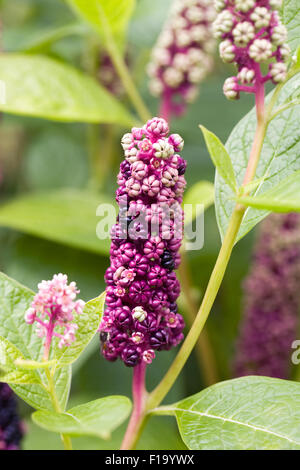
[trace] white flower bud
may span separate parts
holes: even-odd
[[[188,54],[184,53],[178,53],[174,56],[173,65],[174,67],[184,72],[188,70],[190,65],[190,59]]]
[[[162,184],[167,187],[171,187],[175,185],[178,180],[178,173],[177,169],[170,167],[165,171],[164,172],[162,176]]]
[[[274,27],[272,31],[272,40],[274,45],[282,45],[286,42],[287,38],[287,32],[286,28],[283,24],[279,24],[279,25]]]
[[[179,29],[181,30],[176,31],[176,42],[179,47],[185,47],[189,45],[192,41],[192,38],[189,30]]]
[[[198,95],[198,87],[196,86],[190,86],[188,90],[185,95],[186,102],[189,103],[193,103],[197,97]]]
[[[169,139],[173,145],[176,149],[176,151],[180,152],[183,150],[184,146],[184,141],[182,137],[178,134],[171,134],[169,138]]]
[[[245,21],[237,24],[233,31],[234,41],[236,45],[240,47],[244,47],[253,39],[255,35],[255,31],[253,25],[249,22]]]
[[[152,57],[155,62],[160,65],[165,65],[165,66],[169,64],[171,59],[171,55],[168,49],[161,47],[156,47],[158,48],[154,48],[153,52]]]
[[[253,59],[258,62],[261,62],[266,60],[270,58],[272,54],[272,45],[269,40],[265,39],[256,39],[251,45],[249,49],[249,56]]]
[[[225,0],[215,0],[215,8],[217,12],[221,12],[225,7],[226,5]]]
[[[164,73],[163,76],[164,80],[169,87],[173,88],[177,88],[183,80],[184,78],[183,74],[180,70],[173,67],[169,67]]]
[[[197,84],[198,83],[206,76],[206,71],[202,66],[198,66],[198,67],[195,66],[189,69],[188,76],[190,82],[193,83]]]
[[[203,25],[196,25],[198,26],[193,26],[190,30],[190,34],[193,41],[197,42],[201,42],[205,40],[207,36],[207,27]]]
[[[232,28],[234,23],[234,19],[232,14],[227,10],[223,10],[217,17],[213,24],[213,28],[215,37],[220,38],[224,33],[228,33]]]
[[[287,44],[285,44],[280,47],[279,51],[281,55],[282,60],[286,61],[289,57],[291,53],[291,50],[289,45]]]
[[[167,159],[174,154],[174,150],[173,146],[168,143],[167,140],[163,139],[159,139],[156,143],[153,144],[153,148],[155,151],[154,156],[157,158]]]
[[[227,40],[222,41],[219,46],[219,51],[221,59],[225,62],[231,62],[234,60],[235,56],[234,50],[234,46],[230,40],[229,39],[225,39]]]
[[[159,37],[159,39],[158,41],[162,48],[163,47],[168,47],[172,44],[173,40],[173,34],[171,30],[169,29],[163,30]]]
[[[133,148],[126,150],[125,151],[125,157],[128,162],[132,164],[133,163],[138,160],[138,159],[137,155],[138,151],[134,146]]]
[[[269,26],[271,18],[271,13],[264,7],[256,7],[250,17],[253,22],[254,22],[256,29],[260,29]]]
[[[157,97],[161,95],[163,91],[163,85],[160,79],[158,78],[152,78],[150,82],[149,81],[149,86],[150,92],[152,95]]]
[[[282,5],[282,0],[269,0],[270,7],[274,10],[280,10],[280,9]]]
[[[180,15],[176,15],[172,20],[172,26],[175,30],[178,29],[183,29],[187,27],[188,26],[188,22],[187,21],[184,17]]]
[[[270,65],[270,73],[272,77],[273,82],[275,83],[279,83],[285,81],[287,74],[287,67],[284,63],[278,62],[279,63],[274,63]]]
[[[240,71],[238,75],[238,78],[243,84],[250,83],[252,82],[255,76],[255,74],[254,70],[243,67]]]
[[[225,80],[223,88],[223,91],[227,99],[234,100],[239,98],[239,92],[237,89],[237,77],[230,77]]]
[[[139,321],[139,322],[143,322],[147,317],[147,312],[140,306],[133,308],[133,312],[132,314],[133,318]]]
[[[124,151],[128,150],[129,148],[133,143],[133,137],[131,133],[125,133],[121,140],[121,146],[123,147]]]
[[[205,55],[202,50],[195,48],[191,48],[190,50],[189,48],[188,54],[187,54],[189,58],[190,64],[198,64],[203,62],[205,58]]]
[[[157,65],[152,62],[150,62],[147,66],[147,73],[150,78],[155,77],[157,76],[159,68]]]
[[[188,8],[186,12],[186,16],[191,23],[197,23],[203,21],[205,16],[204,14],[204,10],[202,10],[202,8],[195,6],[191,6],[193,7]]]
[[[254,1],[256,0],[235,0],[235,3],[236,9],[242,12],[247,12],[252,8],[253,8],[256,2]]]

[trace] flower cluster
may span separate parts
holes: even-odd
[[[183,212],[180,205],[186,183],[184,177],[186,162],[179,155],[184,143],[179,135],[173,134],[168,137],[169,131],[168,124],[164,119],[153,118],[142,128],[134,128],[122,138],[122,144],[125,154],[125,160],[121,163],[116,197],[120,210],[117,222],[112,228],[111,236],[110,265],[105,276],[107,286],[106,293],[106,301],[107,307],[100,325],[100,335],[103,356],[107,359],[113,361],[119,357],[128,366],[135,366],[141,362],[151,363],[156,350],[167,350],[181,341],[183,337],[182,331],[184,326],[183,318],[178,314],[176,301],[180,292],[180,286],[174,271],[180,263],[179,249],[182,241],[183,219]]]
[[[235,369],[238,376],[254,374],[282,378],[288,378],[291,364],[291,344],[297,337],[299,321],[300,291],[300,214],[291,214],[284,215],[272,214],[261,226],[261,231],[255,249],[253,267],[245,283],[245,310],[238,347]]]
[[[277,10],[281,7],[282,0],[215,0],[216,8],[219,13],[214,23],[215,36],[222,39],[219,48],[221,58],[224,62],[235,63],[238,68],[238,75],[227,79],[224,84],[224,94],[229,99],[238,99],[241,91],[256,93],[257,87],[270,80],[276,84],[285,80],[287,71],[285,63],[290,53],[290,49],[286,42],[287,38],[287,30],[281,22]],[[264,77],[260,66],[269,62],[268,72]]]
[[[17,412],[17,404],[14,395],[12,391],[7,384],[0,383],[0,450],[18,450],[20,445],[21,440],[23,435],[23,427]]]
[[[39,291],[35,296],[30,308],[26,312],[25,317],[25,321],[29,324],[37,323],[37,333],[39,337],[46,337],[45,347],[49,348],[53,336],[60,338],[59,347],[68,346],[75,340],[75,333],[78,328],[77,324],[73,322],[74,318],[74,312],[81,314],[85,303],[81,300],[76,300],[76,295],[80,292],[77,288],[75,282],[68,283],[67,275],[60,274],[54,275],[52,280],[46,281],[44,280],[38,284]]]
[[[176,0],[166,23],[152,52],[152,59],[148,67],[148,71],[150,78],[150,91],[155,96],[161,96],[162,102],[162,115],[175,114],[179,115],[183,113],[187,103],[193,102],[197,95],[199,83],[203,80],[211,69],[213,64],[211,56],[215,46],[212,30],[212,23],[215,18],[215,10],[212,4],[212,0]]]
[[[107,53],[103,52],[100,57],[100,65],[98,77],[101,85],[105,88],[111,93],[117,97],[121,97],[124,93],[124,88],[110,57]]]

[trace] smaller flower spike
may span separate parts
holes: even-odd
[[[148,68],[148,73],[150,77],[150,92],[155,96],[161,96],[162,106],[161,114],[167,118],[170,114],[180,115],[184,112],[187,104],[195,100],[198,90],[198,86],[210,71],[213,65],[212,56],[215,46],[212,29],[212,23],[215,18],[215,10],[213,6],[213,0],[175,0],[173,8],[152,52],[152,58]]]
[[[226,80],[223,88],[225,96],[229,99],[238,99],[241,92],[256,93],[268,80],[276,84],[285,80],[287,73],[287,67],[285,63],[290,53],[290,47],[286,44],[287,36],[287,30],[280,20],[278,10],[281,6],[281,0],[215,0],[215,6],[219,13],[214,23],[214,32],[216,37],[222,40],[219,46],[220,56],[224,62],[237,64],[238,74]],[[268,72],[264,75],[261,68],[265,63],[269,64]]]
[[[116,198],[120,209],[116,224],[112,229],[111,235],[110,266],[105,273],[106,289],[106,308],[100,326],[100,337],[102,353],[107,360],[113,361],[119,358],[129,367],[134,367],[140,364],[150,364],[155,357],[155,351],[167,350],[176,345],[182,340],[184,323],[181,315],[177,313],[176,301],[180,293],[180,286],[174,271],[180,263],[179,249],[182,241],[183,215],[181,205],[185,182],[184,175],[187,163],[176,153],[182,150],[184,143],[182,138],[177,134],[169,135],[169,126],[163,118],[153,118],[141,128],[134,128],[122,138],[121,142],[125,155],[125,160],[121,163]],[[125,238],[121,228],[125,220]],[[142,226],[144,230],[136,230],[137,226]]]
[[[17,408],[17,403],[14,395],[12,391],[8,385],[0,382],[0,450],[17,450],[20,448],[20,444],[23,434],[23,426],[18,415]]]
[[[77,324],[73,322],[74,318],[74,312],[80,315],[83,311],[84,303],[82,300],[76,300],[76,295],[80,292],[77,288],[75,282],[68,283],[67,275],[60,274],[54,275],[52,280],[46,281],[44,280],[38,285],[39,291],[35,296],[30,308],[26,312],[25,317],[25,321],[29,324],[37,323],[37,333],[40,338],[45,337],[45,358],[48,358],[51,342],[53,337],[57,337],[60,339],[59,343],[59,347],[69,346],[75,339],[75,333],[78,328]]]

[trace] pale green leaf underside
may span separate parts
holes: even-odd
[[[186,224],[190,223],[204,210],[211,206],[214,202],[214,185],[207,181],[200,181],[193,185],[186,193],[183,200],[185,215],[184,219]],[[201,207],[197,208],[197,205],[203,205],[202,209]],[[188,204],[193,206],[184,206]]]
[[[5,83],[6,91],[5,103],[0,102],[0,110],[8,113],[31,116],[60,121],[102,123],[117,123],[129,127],[135,121],[120,103],[93,79],[70,66],[41,55],[3,54],[0,58],[0,80]]]
[[[0,225],[14,229],[33,235],[77,248],[100,254],[109,254],[110,241],[109,238],[102,240],[98,239],[96,233],[96,228],[97,224],[100,220],[96,215],[96,208],[102,203],[111,203],[111,200],[102,195],[96,195],[76,190],[63,190],[53,192],[40,194],[36,193],[29,195],[20,197],[7,203],[0,207]]]
[[[295,52],[297,48],[300,44],[300,11],[299,0],[284,0],[283,5],[283,21],[286,26],[288,30],[288,40],[290,47],[291,45],[292,52]]]
[[[52,355],[57,361],[57,366],[60,367],[75,362],[93,338],[98,329],[104,308],[105,298],[105,293],[103,293],[98,297],[86,303],[82,314],[76,316],[75,322],[78,326],[78,330],[76,332],[76,340],[68,347],[62,349],[56,348]]]
[[[37,337],[35,330],[35,325],[26,325],[24,318],[25,312],[29,308],[35,294],[30,290],[4,274],[0,272],[0,335],[6,339],[20,350],[24,358],[30,360],[41,361],[43,353],[43,343],[41,339]],[[39,385],[34,385],[15,384],[11,387],[21,398],[35,408],[52,410],[53,409],[49,394]],[[56,383],[58,400],[63,409],[64,409],[69,392],[71,377],[71,367],[65,367],[60,369],[56,373]],[[37,370],[36,373],[41,381],[46,382],[45,373],[41,370]]]
[[[278,115],[269,125],[256,175],[256,179],[267,177],[255,192],[255,196],[259,196],[273,187],[286,177],[300,169],[300,129],[299,125],[300,115],[300,106],[295,106]],[[238,185],[242,184],[244,177],[254,136],[256,124],[256,116],[254,108],[234,128],[226,144],[227,151],[231,157]],[[232,196],[232,192],[217,172],[216,177],[215,194],[216,214],[220,232],[223,239],[228,226],[229,220],[234,209],[235,201]],[[249,208],[246,212],[238,235],[238,239],[242,238],[259,222],[270,212]],[[277,106],[290,99],[300,87],[300,75],[295,75],[283,88],[280,94]]]
[[[127,397],[119,396],[110,396],[87,403],[73,408],[64,413],[36,412],[32,415],[33,421],[41,427],[49,431],[54,432],[77,436],[80,435],[93,435],[105,439],[109,438],[111,432],[119,426],[129,415],[131,408],[131,402]]]
[[[300,172],[299,170],[282,181],[271,190],[256,197],[242,197],[237,200],[242,203],[242,204],[263,210],[269,210],[273,212],[285,213],[290,212],[300,212]]]
[[[176,415],[180,432],[184,442],[191,450],[257,450],[300,449],[300,383],[265,377],[253,377],[249,376],[220,383],[209,388],[176,404],[169,409]]]
[[[201,125],[200,128],[202,130],[207,147],[211,158],[218,172],[225,182],[232,190],[234,192],[236,192],[237,185],[234,171],[230,157],[226,149],[218,137]]]

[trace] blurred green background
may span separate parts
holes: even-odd
[[[0,165],[2,176],[0,191],[2,203],[22,194],[65,188],[83,189],[89,186],[89,169],[86,125],[57,123],[44,120],[6,115],[1,118],[0,133]],[[76,281],[81,291],[81,297],[86,300],[96,296],[104,290],[103,274],[109,262],[107,257],[2,228],[0,232],[0,258],[1,270],[34,290],[39,280],[51,278],[54,273],[61,272],[68,274],[69,278]],[[253,105],[252,97],[242,96],[241,100],[233,103],[226,100],[222,92],[223,79],[232,74],[232,68],[223,66],[216,56],[214,71],[202,85],[198,101],[190,106],[185,116],[172,122],[172,131],[182,134],[186,143],[182,155],[188,162],[187,179],[189,187],[197,181],[204,179],[214,182],[214,169],[207,152],[198,124],[203,124],[225,142],[232,128]],[[208,329],[215,352],[220,380],[230,378],[241,309],[241,283],[247,272],[251,253],[253,234],[244,238],[235,250],[227,274],[208,322]],[[49,31],[74,21],[74,16],[61,0],[2,0],[0,14],[3,28],[2,47],[4,51],[23,51],[34,44]],[[75,363],[70,402],[77,404],[109,394],[124,394],[130,396],[131,369],[127,369],[120,363],[107,363],[99,354],[97,339],[79,363]],[[145,70],[149,54],[164,21],[171,0],[140,0],[129,27],[129,55],[132,59],[132,73],[150,110],[156,115],[159,104],[148,94]],[[205,287],[220,246],[220,240],[213,207],[205,213],[205,242],[202,251],[189,253],[194,285],[201,293]],[[184,448],[173,419],[158,417],[151,419],[140,443],[140,449],[177,449]],[[85,69],[88,51],[85,36],[72,36],[43,47],[39,52],[75,66],[80,69]],[[201,371],[193,354],[166,400],[170,403],[199,391],[204,387]],[[20,403],[23,416],[27,423],[28,432],[24,442],[24,449],[49,449],[62,448],[59,437],[39,429],[30,422],[30,409]],[[101,191],[113,198],[116,186],[115,179],[122,156],[119,138],[127,130],[114,126],[112,130],[114,138],[110,156],[110,167]],[[149,368],[148,387],[153,387],[163,375],[175,352],[162,352]],[[87,449],[114,448],[118,446],[125,426],[113,434],[113,441],[105,442],[94,438],[74,439],[75,448]],[[103,125],[99,132],[107,131]]]

